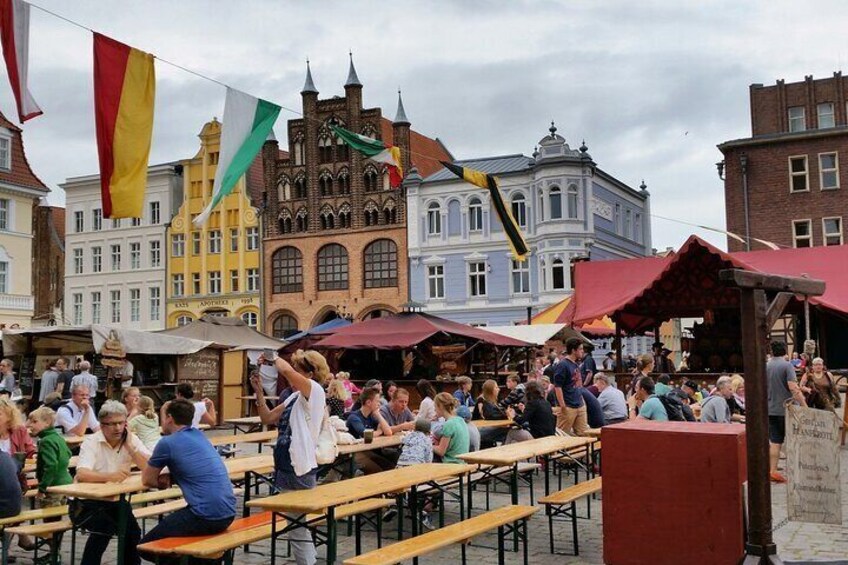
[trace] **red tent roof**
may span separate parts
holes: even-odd
[[[475,340],[494,345],[509,347],[531,347],[529,343],[497,334],[481,329],[422,313],[405,313],[367,320],[342,328],[316,345],[319,349],[408,349],[440,333]]]
[[[806,276],[827,282],[824,296],[809,299],[811,303],[842,313],[848,313],[848,246],[818,247],[813,248],[772,250],[740,253],[725,253],[696,236],[691,236],[677,253],[664,257],[578,263],[575,267],[575,299],[563,313],[564,322],[579,325],[607,315],[617,317],[623,330],[635,332],[648,329],[670,317],[701,316],[705,309],[738,307],[738,292],[718,281],[718,272],[723,269],[736,268],[752,271],[790,276]]]

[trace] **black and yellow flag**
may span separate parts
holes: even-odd
[[[443,166],[465,181],[489,191],[491,200],[506,235],[516,261],[524,261],[529,251],[518,224],[512,215],[510,207],[505,204],[497,180],[494,176],[475,170],[441,161]]]

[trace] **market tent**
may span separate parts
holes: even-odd
[[[290,343],[307,337],[332,333],[341,328],[351,325],[350,321],[344,318],[336,318],[334,319],[313,327],[309,329],[292,335],[287,337],[286,341]]]
[[[2,338],[4,355],[24,355],[30,350],[37,350],[59,355],[83,354],[93,350],[99,352],[112,333],[121,343],[127,354],[155,354],[178,355],[194,353],[212,344],[210,341],[174,336],[166,336],[159,333],[111,327],[102,325],[88,325],[84,326],[51,326],[28,329],[4,330]]]
[[[408,349],[440,334],[454,338],[463,338],[468,340],[506,347],[531,347],[531,343],[470,326],[423,313],[404,312],[395,315],[367,320],[342,328],[316,345],[320,349],[376,349],[393,350]]]
[[[486,331],[528,342],[534,345],[544,345],[550,340],[556,338],[562,341],[572,338],[577,338],[587,343],[592,343],[576,329],[570,327],[565,324],[534,324],[532,325],[490,326],[486,326]]]
[[[573,315],[573,305],[572,296],[568,296],[559,302],[552,305],[537,314],[531,320],[531,325],[568,323],[565,321],[571,319],[567,316]],[[607,337],[615,334],[615,324],[607,315],[582,325],[577,328],[581,334],[588,335],[592,337]]]
[[[606,316],[616,319],[624,332],[638,332],[652,328],[670,317],[698,317],[708,310],[719,308],[738,308],[739,292],[722,283],[718,277],[721,270],[734,268],[765,273],[816,278],[826,281],[825,295],[810,298],[810,304],[844,315],[848,313],[848,279],[845,275],[845,266],[848,262],[848,246],[841,246],[734,253],[723,252],[693,234],[677,252],[668,256],[610,261],[580,262],[575,267],[575,300],[563,312],[563,322],[578,326]]]
[[[219,345],[252,349],[263,349],[268,348],[276,350],[287,342],[276,339],[259,332],[250,327],[240,318],[232,317],[220,317],[205,315],[185,326],[159,331],[159,335],[177,336],[205,340]]]

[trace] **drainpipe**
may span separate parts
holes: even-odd
[[[745,241],[746,251],[751,251],[750,234],[749,201],[748,192],[748,184],[747,169],[748,159],[746,153],[739,156],[742,175],[743,195],[743,203],[745,226]]]

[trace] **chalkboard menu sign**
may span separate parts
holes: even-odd
[[[17,383],[21,390],[23,395],[27,396],[33,393],[34,376],[36,360],[36,355],[24,355],[21,359],[17,374]]]
[[[191,385],[197,399],[208,397],[218,406],[219,402],[220,360],[220,351],[215,349],[204,349],[192,354],[179,357],[177,361],[177,377],[179,382],[185,382]]]
[[[90,372],[97,377],[98,383],[98,390],[106,390],[108,379],[108,372],[109,368],[105,366],[101,363],[101,356],[97,354],[94,358],[93,366]]]

